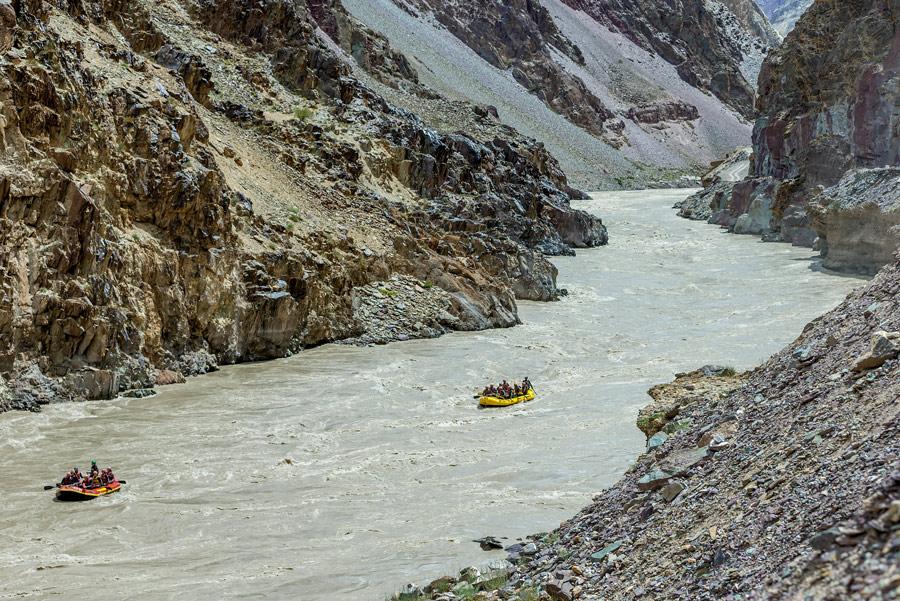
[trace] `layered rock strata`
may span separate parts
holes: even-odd
[[[817,232],[825,267],[834,270],[873,274],[883,265],[890,261],[891,256],[900,245],[900,169],[896,168],[851,170],[835,185],[825,190],[812,200],[809,208],[813,228]]]
[[[354,290],[402,276],[445,291],[446,328],[472,329],[516,324],[515,298],[547,300],[556,298],[555,270],[544,256],[607,243],[601,220],[568,207],[574,191],[543,146],[497,124],[490,109],[459,104],[459,116],[478,124],[483,137],[436,132],[411,113],[392,106],[353,75],[357,68],[388,85],[424,92],[404,58],[332,2],[222,0],[141,2],[75,0],[60,7],[35,0],[0,4],[3,23],[0,94],[0,338],[1,408],[33,408],[54,400],[103,398],[214,369],[219,364],[284,356],[308,346],[365,334],[366,328],[354,309]]]

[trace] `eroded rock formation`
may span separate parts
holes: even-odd
[[[836,185],[825,190],[812,200],[809,208],[813,227],[818,234],[825,267],[836,270],[873,274],[883,265],[889,263],[892,255],[900,245],[900,169],[896,168],[850,170]]]
[[[565,116],[572,122],[609,141],[616,143],[617,132],[604,124],[614,117],[613,113],[591,92],[579,78],[566,71],[552,56],[553,49],[562,52],[577,64],[583,64],[584,60],[580,49],[560,32],[547,10],[536,0],[491,1],[475,0],[395,0],[403,6],[425,12],[433,17],[490,64],[504,71],[510,71],[517,82],[530,92],[536,95],[552,110]]]
[[[569,6],[582,11],[599,22],[620,32],[642,47],[653,51],[677,67],[679,75],[690,84],[709,91],[724,102],[748,117],[753,115],[754,89],[741,72],[739,65],[743,57],[742,50],[719,25],[714,15],[703,0],[679,0],[675,2],[632,2],[624,0],[599,1],[595,0],[564,0]]]

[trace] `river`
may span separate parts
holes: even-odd
[[[750,369],[797,336],[808,321],[836,305],[860,281],[812,270],[812,251],[726,234],[711,225],[679,219],[670,207],[685,191],[602,193],[578,206],[602,215],[611,232],[611,245],[555,260],[570,295],[558,303],[520,303],[521,327],[365,348],[331,345],[305,351],[289,359],[236,366],[169,388],[152,398],[49,406],[40,414],[0,414],[0,473],[6,489],[0,517],[0,599],[66,597],[102,584],[94,599],[220,599],[381,600],[412,577],[428,578],[502,555],[483,552],[471,539],[486,535],[516,537],[553,528],[618,478],[642,449],[643,437],[633,422],[649,386],[710,362]],[[90,457],[111,465],[128,483],[119,495],[79,504],[58,503],[42,488],[75,462],[84,469]],[[528,375],[535,384],[539,399],[517,409],[480,411],[470,395],[484,382]]]

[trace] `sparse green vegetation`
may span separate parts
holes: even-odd
[[[733,377],[737,375],[737,371],[734,367],[728,366],[721,372],[721,376],[726,377]]]
[[[540,590],[536,587],[527,587],[518,591],[518,596],[521,601],[538,601],[540,597]]]
[[[397,296],[398,292],[394,290],[389,288],[380,288],[379,291],[381,294],[389,298],[393,298]]]
[[[683,430],[690,428],[694,422],[690,418],[686,418],[681,420],[668,423],[663,429],[664,433],[671,435]]]
[[[307,107],[295,107],[293,114],[295,119],[301,121],[306,121],[309,117],[313,115],[314,111]]]
[[[434,283],[430,280],[425,280],[422,284],[422,286],[426,289],[430,289],[434,287]]]
[[[640,430],[645,431],[657,420],[662,420],[666,417],[664,412],[656,412],[650,415],[639,417],[637,421],[637,425]]]

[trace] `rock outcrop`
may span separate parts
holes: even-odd
[[[897,204],[896,184],[886,181],[896,177],[895,169],[862,175],[854,170],[900,166],[900,30],[896,25],[900,16],[900,3],[896,0],[860,0],[852,2],[816,2],[806,13],[783,45],[768,56],[760,75],[759,117],[753,135],[754,162],[750,176],[722,200],[720,190],[710,220],[739,233],[760,234],[766,239],[811,246],[821,237],[824,260],[836,268],[873,272],[886,263],[895,248],[889,208]],[[862,180],[878,180],[880,214],[871,217],[885,224],[868,230],[880,238],[858,246],[859,257],[846,256],[852,248],[837,241],[845,235],[833,229],[830,235],[837,246],[827,244],[827,228],[839,228],[840,218],[834,213],[846,207],[849,222],[860,223],[862,204],[871,207],[875,192],[866,193]],[[832,207],[827,220],[814,225],[809,204],[819,197],[819,205]],[[828,259],[832,248],[841,256]],[[828,200],[835,194],[842,200]]]
[[[651,436],[649,447],[618,484],[596,496],[593,504],[549,534],[538,534],[507,549],[516,567],[505,582],[483,592],[483,599],[665,599],[716,599],[747,594],[760,599],[818,599],[885,600],[896,598],[900,587],[898,555],[900,516],[900,475],[897,453],[900,431],[900,254],[868,285],[854,292],[835,310],[811,323],[794,343],[748,374],[723,378],[723,370],[708,369],[679,377],[674,383],[654,388],[654,413],[643,413],[638,425],[648,434],[662,427],[668,434]],[[432,591],[412,598],[455,600]],[[667,424],[648,418],[666,412],[676,414]]]
[[[752,155],[752,148],[747,147],[735,150],[721,159],[711,163],[710,170],[701,177],[702,189],[674,206],[679,209],[678,214],[688,219],[706,221],[711,219],[713,214],[724,210],[730,201],[734,193],[735,186],[748,175],[751,167]]]
[[[851,170],[835,185],[825,190],[812,200],[809,207],[813,228],[817,233],[825,267],[834,270],[873,274],[882,266],[890,261],[892,255],[900,245],[900,169],[896,168]]]
[[[141,2],[75,0],[62,7],[31,0],[0,4],[5,50],[0,58],[0,304],[0,409],[33,409],[46,402],[107,397],[215,369],[218,364],[285,356],[311,345],[365,335],[354,292],[396,278],[426,284],[447,315],[422,324],[421,336],[451,328],[470,329],[516,324],[516,298],[548,300],[556,298],[555,270],[544,256],[606,243],[606,231],[599,219],[568,207],[576,192],[543,146],[499,125],[489,109],[458,103],[458,116],[475,124],[472,135],[436,132],[411,113],[393,106],[353,74],[366,73],[385,87],[429,95],[404,57],[332,2],[222,0]]]

